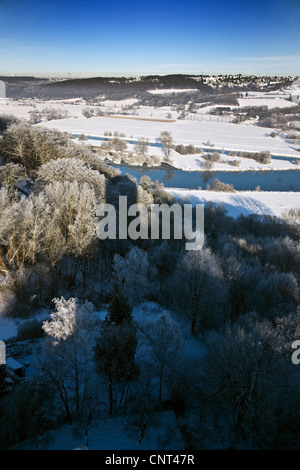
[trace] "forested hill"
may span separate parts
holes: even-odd
[[[113,77],[102,77],[67,79],[54,79],[30,77],[0,77],[6,84],[8,98],[16,98],[61,99],[80,98],[91,100],[103,96],[107,99],[119,100],[127,98],[149,99],[154,98],[149,91],[153,90],[176,89],[187,90],[184,94],[186,98],[200,99],[204,96],[236,92],[241,90],[246,91],[255,91],[265,89],[273,89],[290,84],[289,78],[277,77],[255,77],[233,76],[221,76],[213,78],[206,76],[172,75],[160,76],[154,75],[137,78]],[[181,93],[175,97],[180,100]]]

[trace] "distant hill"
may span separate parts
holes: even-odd
[[[161,76],[153,75],[136,78],[114,77],[99,77],[76,79],[54,79],[30,77],[0,77],[6,84],[6,97],[15,99],[26,98],[34,98],[46,100],[53,99],[59,99],[82,98],[88,100],[93,100],[102,96],[108,99],[119,100],[127,98],[137,98],[145,104],[157,105],[182,103],[190,99],[200,101],[209,97],[212,101],[217,95],[219,99],[231,95],[239,91],[251,91],[265,89],[276,89],[283,85],[287,85],[293,80],[280,78],[275,81],[269,77],[264,80],[260,77],[230,76],[220,76],[216,78],[205,76],[178,75]],[[181,93],[176,96],[164,95],[158,97],[148,92],[155,89],[174,89],[193,90]]]

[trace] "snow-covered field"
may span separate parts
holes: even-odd
[[[261,164],[253,159],[235,156],[229,156],[224,154],[220,154],[220,162],[215,162],[213,165],[213,170],[218,171],[255,171],[278,170],[286,170],[299,169],[299,166],[287,160],[281,159],[272,159],[271,163],[267,164]],[[187,171],[205,171],[205,161],[201,154],[186,155],[182,155],[172,150],[170,157],[173,166],[176,168]],[[233,166],[229,163],[233,161],[239,161],[239,166]]]
[[[171,193],[177,198],[187,203],[197,204],[206,204],[209,202],[224,206],[228,215],[235,218],[242,214],[246,216],[250,214],[266,215],[282,217],[283,213],[290,209],[300,207],[300,193],[294,192],[240,191],[234,193],[220,192],[201,190],[188,190],[176,188],[166,189],[166,191]]]
[[[21,118],[29,119],[32,112],[41,112],[47,108],[51,108],[67,114],[68,118],[41,122],[39,125],[74,133],[98,136],[103,136],[105,131],[124,133],[127,138],[137,139],[144,136],[154,143],[158,138],[162,130],[166,130],[171,133],[175,144],[190,144],[201,147],[205,146],[208,141],[216,148],[228,150],[257,152],[262,151],[269,151],[273,154],[300,157],[295,147],[280,137],[271,138],[270,135],[273,129],[259,127],[250,123],[236,124],[229,122],[232,118],[215,116],[209,114],[210,109],[215,106],[202,107],[197,114],[189,114],[187,120],[178,120],[178,112],[168,106],[157,108],[146,106],[136,107],[137,99],[131,99],[116,101],[101,101],[98,106],[90,106],[85,101],[79,99],[67,100],[39,101],[29,100],[16,101],[10,100],[0,103],[0,113],[13,114]],[[241,105],[258,106],[264,104],[274,107],[279,106],[292,106],[296,104],[282,98],[287,94],[249,93],[247,97],[240,98]],[[86,108],[93,109],[96,114],[99,110],[103,113],[119,113],[119,116],[106,116],[86,118],[82,116],[82,112]],[[125,112],[129,113],[128,119],[120,114]],[[167,91],[173,92],[176,90],[152,90],[156,92]],[[146,121],[138,119],[153,119],[153,121]],[[160,119],[167,122],[155,121]]]
[[[114,117],[93,117],[88,119],[84,118],[55,120],[41,123],[40,125],[45,127],[57,129],[71,133],[95,136],[103,136],[105,131],[117,132],[124,133],[127,138],[137,139],[142,137],[146,137],[153,142],[157,141],[161,132],[166,131],[170,132],[174,140],[175,144],[190,144],[201,147],[210,144],[219,149],[254,152],[267,151],[275,155],[283,155],[296,157],[300,157],[299,152],[290,144],[278,137],[272,138],[269,134],[273,131],[268,128],[252,126],[244,124],[237,124],[218,122],[190,121],[160,122],[113,118]]]
[[[290,101],[284,100],[286,99],[266,97],[264,98],[242,98],[238,99],[239,104],[241,107],[254,106],[267,106],[269,109],[278,107],[279,108],[286,108],[296,106],[297,104]]]

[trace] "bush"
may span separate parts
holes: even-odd
[[[270,152],[268,151],[264,152],[260,152],[257,154],[255,154],[254,159],[260,163],[263,164],[267,164],[271,162],[271,159]]]
[[[94,110],[91,108],[84,108],[82,111],[82,115],[87,118],[91,118],[94,114]]]
[[[182,155],[191,154],[202,153],[202,148],[195,147],[192,145],[191,144],[187,145],[180,144],[175,147],[176,152],[180,153]]]
[[[19,325],[17,329],[17,334],[20,339],[23,340],[42,337],[44,334],[44,332],[42,328],[42,321],[39,321],[35,319],[31,320],[28,320]]]
[[[203,154],[203,159],[208,160],[206,161],[210,161],[214,163],[221,161],[220,160],[220,154],[216,152],[211,153]]]
[[[212,183],[212,187],[213,191],[231,192],[235,192],[234,186],[231,184],[224,183],[215,178]]]
[[[238,160],[231,160],[233,161],[229,161],[230,165],[235,167],[239,167],[241,162]]]

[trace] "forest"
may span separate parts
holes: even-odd
[[[174,204],[174,199],[159,183],[144,175],[139,181],[127,175],[123,176],[105,161],[105,156],[75,142],[69,134],[28,124],[12,116],[1,115],[0,124],[0,316],[21,320],[16,340],[23,344],[29,341],[38,346],[36,371],[29,381],[15,383],[9,393],[4,392],[4,372],[0,368],[0,448],[4,449],[32,438],[37,448],[50,432],[64,424],[76,424],[87,430],[95,420],[124,416],[141,443],[159,411],[167,408],[174,411],[177,429],[163,435],[161,446],[170,446],[176,437],[185,449],[207,449],[225,447],[239,449],[299,449],[300,369],[292,361],[292,343],[300,338],[299,284],[300,280],[299,211],[292,211],[283,218],[253,215],[230,218],[222,206],[207,204],[205,208],[205,244],[200,251],[185,251],[185,240],[99,240],[96,234],[97,208],[102,202],[118,206],[119,196],[127,196],[128,204],[142,203],[150,210],[151,204]],[[49,310],[49,317],[45,322],[34,318],[41,309]],[[192,353],[194,341],[204,349],[200,358]],[[104,310],[107,314],[101,320],[97,313]]]

